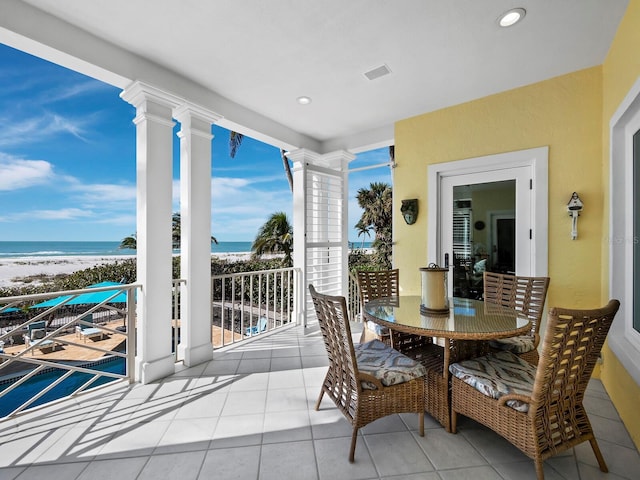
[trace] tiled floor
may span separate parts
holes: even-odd
[[[148,385],[117,385],[0,424],[0,480],[27,479],[67,480],[80,479],[178,479],[376,479],[380,478],[442,480],[465,479],[535,479],[533,463],[504,440],[470,420],[461,420],[458,434],[449,434],[427,415],[425,437],[418,437],[416,415],[394,415],[377,421],[362,429],[357,443],[355,464],[347,461],[351,429],[328,398],[323,401],[320,412],[313,409],[328,362],[320,336],[296,326],[223,352],[216,352],[212,362],[184,370],[160,382]],[[600,473],[588,443],[545,462],[546,479],[639,479],[640,457],[601,384],[594,380],[589,388],[587,408],[611,474]]]

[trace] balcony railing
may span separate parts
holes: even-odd
[[[114,285],[76,290],[0,298],[0,418],[14,416],[37,405],[77,394],[114,380],[134,380],[135,345],[136,341],[135,293],[140,284]],[[294,286],[299,280],[299,271],[292,268],[212,276],[212,307],[211,312],[212,342],[215,349],[251,337],[263,334],[293,323],[294,313],[299,311],[294,294]],[[176,362],[180,335],[180,289],[185,280],[173,280],[172,306],[173,348]]]
[[[293,268],[277,269],[212,276],[212,340],[214,348],[225,346],[253,336],[263,334],[291,323],[293,319],[293,314],[300,309],[295,305],[294,286],[298,280],[299,271]]]
[[[75,395],[112,380],[133,380],[135,355],[135,293],[139,285],[129,284],[2,298],[0,302],[0,378],[0,417],[14,416],[25,410],[57,398]]]

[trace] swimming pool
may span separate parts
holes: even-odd
[[[0,399],[0,418],[7,416],[26,401],[36,395],[68,371],[61,369],[50,369],[33,377]],[[89,380],[93,375],[87,373],[75,372],[62,382],[33,403],[28,408],[37,406],[68,396]],[[121,357],[114,357],[81,365],[87,368],[125,375],[125,359]],[[91,388],[116,380],[110,377],[101,377],[91,384]],[[0,392],[6,389],[20,378],[0,382]]]

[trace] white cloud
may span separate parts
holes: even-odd
[[[54,220],[58,221],[63,220],[73,220],[93,217],[94,213],[86,209],[76,208],[65,208],[61,209],[49,209],[25,211],[8,217],[14,220]]]
[[[47,95],[41,98],[42,103],[50,103],[92,93],[111,88],[110,86],[98,81],[88,79],[88,80],[69,85],[62,85],[47,92]]]
[[[216,199],[217,198],[222,199],[235,198],[241,195],[245,195],[246,197],[248,187],[255,182],[249,178],[218,177],[212,177],[212,198]]]
[[[82,194],[81,199],[86,202],[97,202],[101,204],[108,202],[132,202],[135,206],[136,196],[136,185],[106,184],[93,184],[74,181],[73,190]]]
[[[50,119],[47,126],[42,134],[49,135],[56,135],[60,133],[68,133],[84,141],[87,141],[84,137],[84,122],[74,120],[55,114],[49,114]]]
[[[54,175],[52,163],[42,160],[29,160],[16,158],[0,153],[0,191],[11,191],[44,184],[51,180]]]
[[[85,134],[88,121],[86,119],[80,120],[46,112],[33,117],[29,117],[21,119],[9,118],[5,117],[0,119],[3,129],[0,129],[0,147],[26,145],[47,140],[52,138],[60,134],[70,134],[86,142]]]

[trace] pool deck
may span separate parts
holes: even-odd
[[[111,351],[120,349],[127,338],[125,333],[109,333],[101,337],[97,336],[85,339],[79,337],[74,333],[57,337],[60,341],[55,348],[35,349],[27,354],[25,358],[31,358],[56,362],[93,361],[100,359]],[[242,335],[212,325],[212,337],[213,347],[222,347],[222,334],[228,344],[233,336],[235,341],[242,340]],[[0,370],[0,378],[26,369],[30,369],[31,365],[20,362],[16,362],[11,365],[6,366]],[[17,355],[27,347],[23,343],[11,346],[5,345],[4,350],[7,355]],[[113,330],[123,325],[122,319],[117,319],[103,325],[107,328]],[[65,342],[72,342],[79,345],[70,345]],[[94,348],[84,348],[85,345]]]

